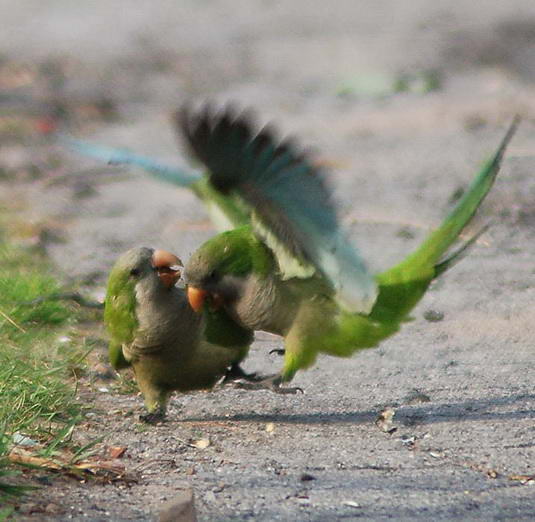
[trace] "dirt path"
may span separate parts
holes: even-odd
[[[312,370],[299,374],[295,381],[307,394],[288,397],[226,389],[174,398],[168,424],[148,429],[135,421],[142,405],[139,397],[115,393],[105,381],[84,382],[80,393],[92,408],[78,436],[84,439],[106,434],[105,445],[128,447],[122,462],[137,475],[137,483],[102,484],[64,479],[42,479],[47,485],[23,507],[29,520],[152,520],[165,501],[191,485],[201,520],[323,520],[363,518],[372,520],[531,519],[535,511],[530,476],[535,475],[533,374],[534,228],[535,7],[532,0],[503,2],[375,2],[280,2],[263,0],[158,2],[91,2],[86,5],[60,1],[2,1],[0,15],[7,30],[0,32],[0,51],[10,60],[60,66],[64,78],[57,92],[35,85],[25,89],[23,103],[8,96],[1,107],[21,103],[24,111],[56,97],[68,112],[67,129],[100,143],[127,147],[181,163],[168,115],[181,102],[192,97],[234,101],[257,108],[260,121],[275,119],[284,133],[297,132],[304,143],[319,147],[322,160],[333,168],[333,182],[351,228],[374,268],[380,269],[401,258],[446,211],[451,194],[468,183],[483,158],[493,150],[515,111],[525,117],[483,214],[496,222],[481,244],[427,296],[401,333],[378,348],[346,360],[322,358]],[[186,258],[212,231],[199,203],[190,195],[134,174],[111,181],[91,170],[97,165],[60,151],[61,167],[44,178],[3,182],[1,189],[28,203],[28,218],[46,225],[45,247],[65,277],[88,280],[92,292],[100,292],[111,263],[119,253],[140,243],[169,249]],[[280,344],[276,339],[261,335],[247,367],[269,372],[282,363],[268,350]],[[439,81],[437,90],[392,93],[392,85],[401,72]],[[16,163],[24,153],[40,158],[51,153],[51,144],[28,149],[6,142],[2,161]],[[373,421],[386,405],[396,408],[394,434],[382,433]],[[442,322],[427,322],[422,314],[431,308],[445,314]],[[86,172],[73,182],[70,172]],[[204,449],[194,443],[209,440]]]

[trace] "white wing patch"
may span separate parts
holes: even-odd
[[[287,280],[293,278],[308,278],[314,275],[316,271],[315,267],[303,260],[298,258],[289,252],[285,247],[269,229],[262,224],[260,218],[253,212],[251,216],[251,224],[256,235],[271,249],[275,256],[279,265],[281,280]]]
[[[347,239],[341,231],[337,231],[334,235],[324,240],[319,248],[314,240],[307,244],[309,252],[317,267],[321,267],[323,274],[331,284],[335,292],[335,299],[342,309],[351,313],[369,314],[374,306],[378,293],[376,283],[353,246]],[[270,230],[262,224],[261,219],[253,212],[251,222],[255,232],[273,252],[278,262],[282,281],[296,277],[303,279],[313,276],[317,272],[315,266],[291,254]],[[314,237],[315,230],[309,230],[308,237]]]
[[[208,199],[204,201],[206,210],[213,224],[215,224],[218,231],[222,232],[234,229],[236,226],[221,208],[218,204]]]

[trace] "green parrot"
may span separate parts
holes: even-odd
[[[277,141],[268,127],[256,132],[245,112],[240,114],[229,108],[217,113],[208,107],[197,112],[184,108],[177,116],[177,122],[194,157],[207,168],[211,185],[223,195],[241,199],[243,208],[249,207],[251,223],[220,234],[206,241],[189,259],[184,272],[190,303],[195,310],[205,310],[207,302],[212,310],[224,309],[232,319],[247,329],[266,331],[284,337],[284,363],[281,372],[255,384],[247,384],[247,388],[267,388],[284,393],[294,393],[299,389],[280,386],[292,380],[297,371],[311,366],[319,353],[346,357],[361,349],[374,347],[398,331],[433,280],[448,270],[477,239],[478,233],[452,252],[452,247],[470,221],[491,187],[500,167],[501,160],[518,124],[515,119],[494,156],[486,163],[453,209],[438,228],[430,233],[416,250],[395,266],[379,274],[371,274],[356,248],[352,246],[340,224],[323,173],[288,140]]]
[[[223,377],[253,379],[242,371],[239,364],[246,356],[253,339],[253,332],[234,323],[223,308],[216,310],[207,309],[204,314],[197,314],[190,307],[185,290],[175,285],[180,277],[181,262],[177,256],[165,251],[141,247],[132,249],[120,256],[110,273],[105,302],[104,320],[110,336],[109,357],[112,366],[118,370],[129,366],[133,367],[138,385],[143,395],[147,413],[139,418],[146,422],[156,422],[164,419],[168,400],[173,391],[184,392],[210,388]]]

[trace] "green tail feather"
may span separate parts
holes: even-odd
[[[489,224],[484,226],[468,240],[462,244],[459,248],[450,254],[434,266],[435,278],[439,277],[443,273],[455,264],[462,259],[472,245],[487,231],[490,226]]]
[[[496,153],[483,167],[469,188],[439,228],[432,232],[416,250],[397,265],[376,277],[381,291],[370,317],[382,323],[403,321],[425,293],[431,281],[455,264],[486,228],[475,235],[454,252],[446,257],[448,249],[452,246],[469,223],[492,186],[500,167],[505,151],[519,124],[519,118],[515,117]]]
[[[515,117],[496,153],[483,167],[472,184],[439,228],[430,234],[417,250],[411,254],[402,262],[379,276],[380,282],[388,283],[390,281],[409,281],[415,278],[421,278],[423,272],[429,271],[433,277],[438,275],[435,271],[436,267],[441,265],[440,261],[465,228],[469,224],[481,203],[491,188],[499,170],[506,148],[513,136],[519,123],[519,118]],[[445,268],[451,266],[451,262],[443,266],[439,273],[444,272]]]

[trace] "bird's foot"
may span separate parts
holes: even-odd
[[[240,366],[239,364],[233,364],[227,371],[222,381],[221,380],[221,385],[231,384],[244,381],[252,383],[263,379],[263,377],[259,375],[255,372],[249,373],[245,372]]]
[[[154,425],[165,421],[165,413],[161,411],[157,411],[150,413],[150,412],[143,414],[140,415],[139,418],[140,421],[148,424]]]
[[[303,389],[299,387],[282,387],[282,379],[280,374],[270,376],[261,378],[255,382],[243,382],[238,381],[234,384],[236,388],[251,390],[268,390],[280,394],[289,394],[304,393]]]
[[[284,356],[285,354],[285,350],[283,349],[273,349],[269,351],[270,356],[272,354],[276,354],[280,356]]]

